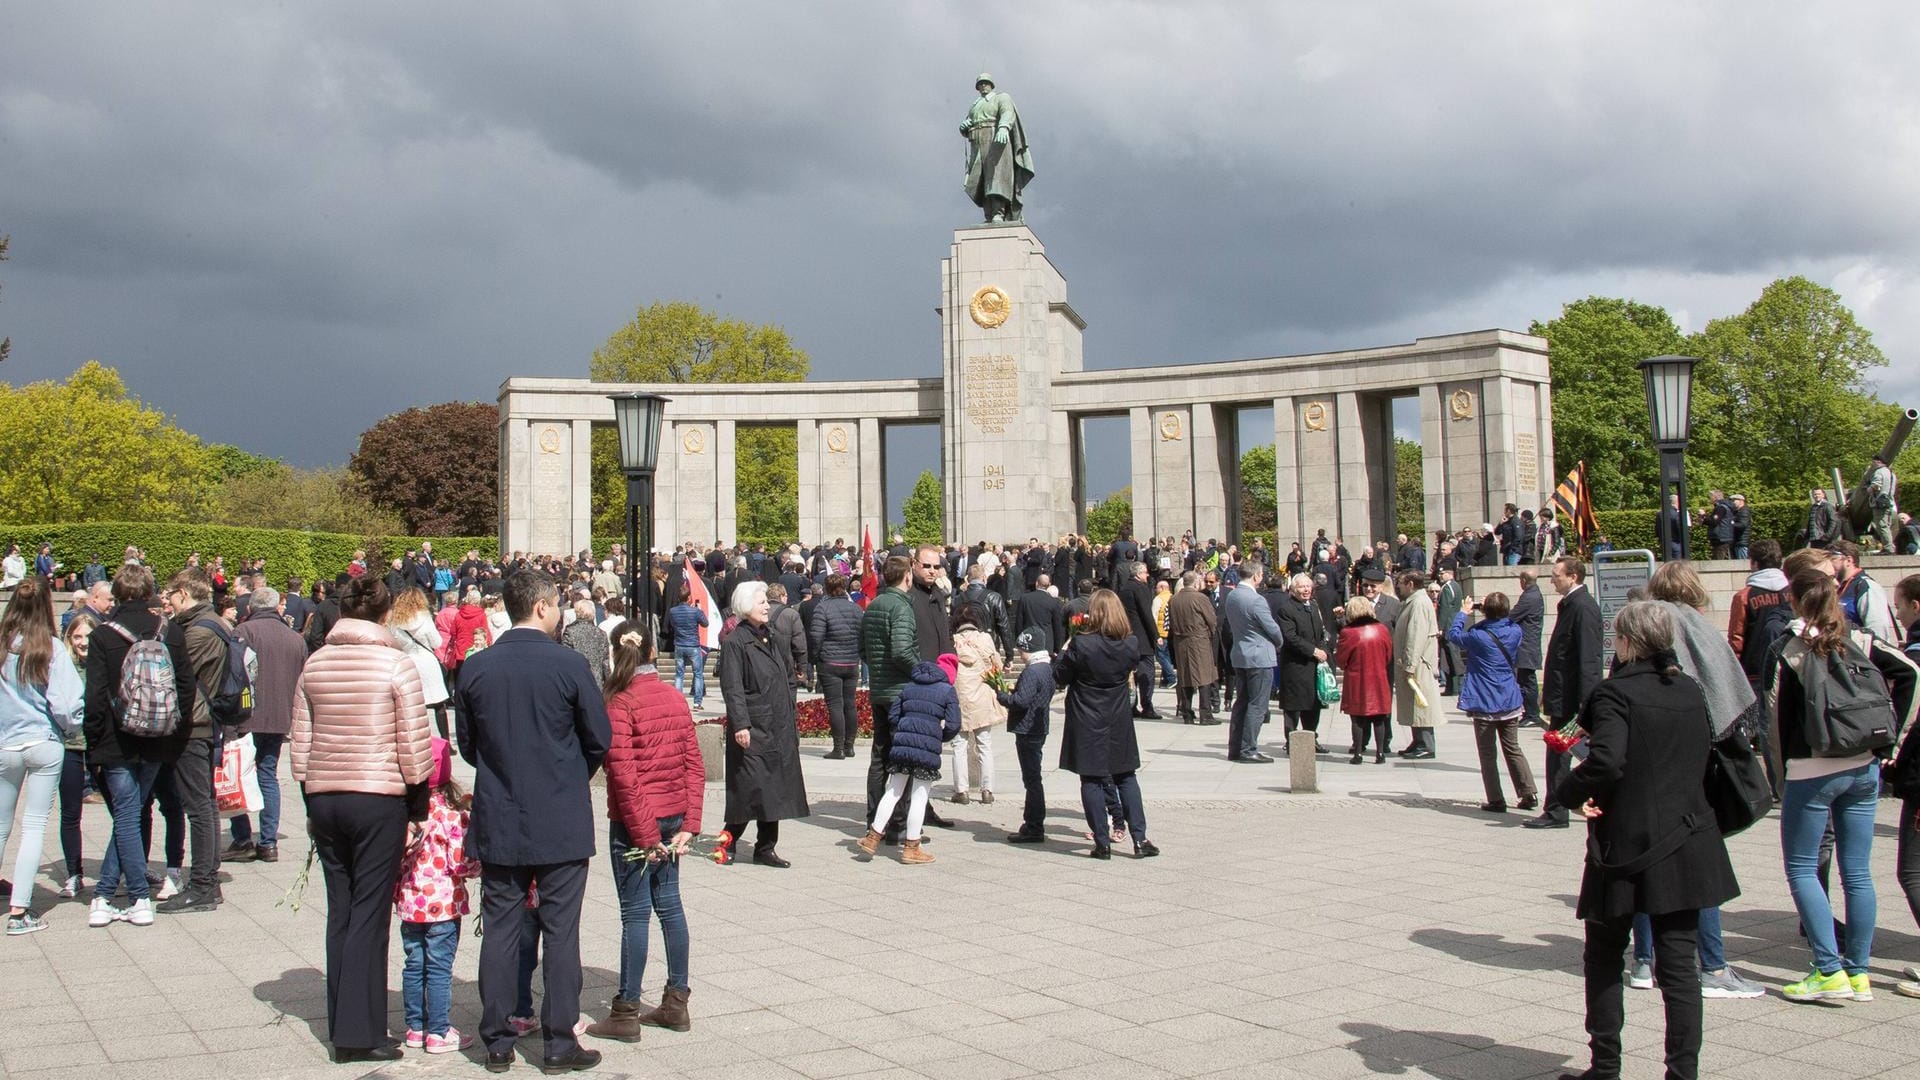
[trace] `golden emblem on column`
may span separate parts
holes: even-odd
[[[1323,402],[1309,402],[1304,408],[1302,416],[1304,425],[1307,431],[1327,431],[1328,421],[1327,407]]]
[[[560,434],[558,429],[553,427],[546,427],[541,430],[538,440],[538,444],[541,451],[546,454],[557,454],[560,450]]]
[[[1451,418],[1456,421],[1471,419],[1475,416],[1473,394],[1465,388],[1454,391],[1449,398],[1449,409]]]
[[[703,453],[706,442],[703,430],[696,427],[689,427],[682,436],[682,447],[685,454],[696,455]]]
[[[969,306],[970,315],[974,322],[982,328],[991,329],[998,328],[1009,319],[1011,311],[1011,299],[999,286],[988,285],[980,288],[973,294]]]
[[[1161,441],[1179,441],[1182,437],[1182,422],[1179,414],[1172,412],[1165,412],[1161,417],[1158,424]]]
[[[849,439],[845,427],[835,426],[827,430],[825,441],[828,452],[839,454],[847,452]]]

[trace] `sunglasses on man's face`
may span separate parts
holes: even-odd
[[[923,563],[918,564],[920,568],[931,569],[938,569],[941,564],[937,563]]]

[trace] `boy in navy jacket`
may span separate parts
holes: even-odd
[[[1019,634],[1016,645],[1023,655],[1026,665],[1012,691],[1001,690],[997,695],[999,702],[1008,709],[1008,729],[1015,737],[1015,748],[1026,792],[1022,827],[1008,836],[1009,842],[1019,844],[1041,843],[1044,839],[1045,804],[1042,777],[1042,752],[1049,730],[1051,704],[1057,685],[1050,664],[1048,630],[1038,627],[1028,627]]]

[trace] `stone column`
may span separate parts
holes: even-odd
[[[1273,413],[1275,458],[1276,543],[1291,543],[1293,539],[1304,539],[1304,522],[1301,515],[1297,440],[1300,422],[1293,397],[1274,398]],[[1233,531],[1238,535],[1237,526]]]
[[[797,521],[798,535],[806,544],[822,541],[821,507],[822,461],[819,444],[820,424],[816,421],[803,418],[796,421],[797,449]]]
[[[1431,551],[1431,535],[1437,530],[1453,528],[1449,514],[1448,471],[1445,438],[1445,421],[1442,409],[1440,387],[1435,384],[1425,384],[1418,389],[1422,452],[1422,480],[1424,496],[1424,514],[1427,537],[1421,542]]]
[[[716,423],[713,447],[715,475],[715,529],[718,537],[729,544],[737,541],[736,477],[736,421],[721,420]]]
[[[1194,527],[1196,543],[1203,543],[1211,537],[1226,539],[1233,530],[1229,524],[1230,518],[1237,527],[1238,464],[1233,453],[1236,438],[1220,436],[1217,429],[1223,417],[1231,421],[1232,413],[1204,403],[1191,406]]]
[[[530,458],[531,444],[530,422],[524,419],[510,418],[502,422],[500,445],[503,503],[503,527],[500,539],[500,552],[503,558],[515,550],[525,550],[530,542],[531,516],[530,484],[532,475]]]
[[[1055,509],[1048,519],[1037,524],[1032,535],[1038,535],[1046,543],[1053,544],[1064,534],[1077,530],[1079,507],[1075,504],[1077,500],[1075,473],[1077,466],[1072,415],[1057,411],[1049,416],[1049,442],[1053,450],[1051,455]]]
[[[1541,476],[1541,506],[1546,506],[1562,477],[1553,456],[1554,434],[1550,384],[1543,382],[1536,384],[1538,416],[1538,444],[1537,451]],[[1561,525],[1564,531],[1567,523],[1563,521]]]
[[[1486,480],[1485,441],[1483,437],[1480,394],[1483,380],[1448,382],[1439,385],[1446,478],[1446,506],[1443,518],[1449,528],[1476,527],[1499,516],[1489,512]]]
[[[960,541],[1024,539],[1058,513],[1052,458],[1058,449],[1049,445],[1052,381],[1056,369],[1077,363],[1079,326],[1065,305],[1065,284],[1032,231],[1024,223],[958,229],[941,268],[944,396],[943,451],[947,538]]]
[[[1155,525],[1156,501],[1154,486],[1154,454],[1151,412],[1143,406],[1129,409],[1130,432],[1129,449],[1131,485],[1132,533],[1136,539],[1152,533]]]
[[[1342,539],[1354,553],[1373,540],[1370,518],[1372,470],[1379,464],[1368,459],[1367,429],[1359,396],[1351,391],[1336,394],[1337,434],[1337,467],[1339,506],[1337,517],[1337,538]]]
[[[859,527],[860,519],[861,462],[864,450],[858,420],[820,420],[816,437],[817,449],[811,461],[803,454],[803,467],[814,468],[817,486],[818,521],[817,532],[809,533],[802,529],[801,536],[825,543],[840,537],[856,548],[860,542]]]
[[[862,530],[869,530],[877,551],[885,546],[884,465],[884,435],[880,422],[874,418],[861,418],[858,423],[859,471],[859,525]],[[849,537],[850,544],[857,545],[861,542],[858,536]]]
[[[715,423],[701,421],[677,423],[674,427],[672,498],[677,539],[695,541],[705,551],[718,539],[732,539],[719,533],[717,516],[719,471],[716,464],[717,453]]]
[[[1153,536],[1178,535],[1194,526],[1195,519],[1193,479],[1194,461],[1192,434],[1192,410],[1186,406],[1151,410],[1149,414],[1154,505],[1147,532]]]
[[[575,473],[573,462],[573,427],[566,421],[534,421],[529,424],[530,436],[529,531],[526,550],[532,554],[558,555],[573,551],[573,512]]]
[[[1515,427],[1511,413],[1510,401],[1513,385],[1509,377],[1499,376],[1482,379],[1480,395],[1482,417],[1483,455],[1485,466],[1487,520],[1497,522],[1503,519],[1503,508],[1507,503],[1522,504],[1517,489],[1517,464],[1514,449]]]
[[[592,548],[592,423],[587,420],[575,420],[572,424],[572,507],[571,524],[572,542],[569,553]]]
[[[676,513],[678,456],[680,448],[675,424],[669,420],[663,422],[654,489],[655,536],[656,546],[668,549],[674,548],[691,537],[682,535]]]
[[[1340,527],[1341,495],[1338,400],[1334,395],[1316,395],[1298,400],[1299,426],[1297,437],[1299,508],[1300,525],[1297,536],[1304,542],[1323,527],[1331,538]]]

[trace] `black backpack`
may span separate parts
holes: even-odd
[[[1825,657],[1809,650],[1798,674],[1803,692],[1803,729],[1806,743],[1813,757],[1844,757],[1891,748],[1896,738],[1894,709],[1886,681],[1871,659],[1849,633],[1841,649]]]
[[[251,717],[253,706],[253,684],[258,672],[258,660],[254,650],[234,637],[217,618],[202,618],[195,623],[196,627],[203,628],[219,637],[227,650],[220,680],[216,687],[201,687],[201,692],[208,694],[209,713],[216,725],[231,727],[245,724]]]
[[[1794,615],[1786,591],[1750,587],[1745,602],[1744,634],[1740,654],[1741,665],[1751,683],[1759,685],[1765,677],[1771,652],[1775,643],[1788,635]]]

